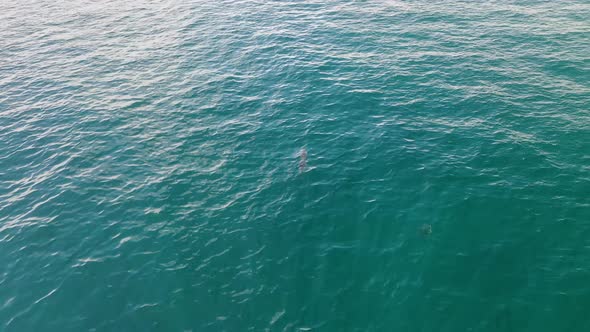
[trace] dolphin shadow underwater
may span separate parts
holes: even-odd
[[[305,147],[304,147],[300,150],[299,155],[299,171],[300,173],[304,171],[307,167],[307,151]]]

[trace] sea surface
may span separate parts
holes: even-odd
[[[590,1],[327,0],[73,1],[0,0],[0,331],[226,331],[575,332],[590,330]]]

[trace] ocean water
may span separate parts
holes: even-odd
[[[540,1],[534,0],[460,1],[401,0],[167,1],[1,1],[0,6],[0,331],[446,331],[590,331],[590,23],[589,0]],[[308,151],[306,166],[299,169],[301,149]]]

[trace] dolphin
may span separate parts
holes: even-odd
[[[303,147],[300,151],[299,155],[300,159],[299,164],[299,171],[302,172],[304,171],[307,165],[307,151],[305,147]]]

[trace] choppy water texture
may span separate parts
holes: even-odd
[[[2,0],[0,10],[0,331],[523,331],[590,331],[590,1],[432,1],[428,0],[386,1],[28,1]],[[299,152],[305,147],[308,161],[300,170]]]

